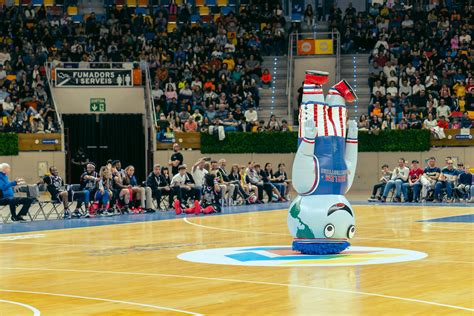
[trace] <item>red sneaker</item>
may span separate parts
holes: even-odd
[[[345,100],[347,102],[351,103],[355,101],[358,97],[353,89],[346,80],[341,80],[341,81],[337,83],[332,87],[335,89],[340,93]]]
[[[327,72],[311,70],[307,70],[305,73],[305,78],[304,83],[307,84],[313,84],[321,86],[329,81],[329,73]]]
[[[201,208],[200,204],[198,200],[195,200],[194,205],[194,211],[195,215],[199,215],[201,212]]]
[[[173,206],[176,212],[176,215],[180,215],[182,212],[183,211],[181,207],[180,201],[178,199],[174,201]]]

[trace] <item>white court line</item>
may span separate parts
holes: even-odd
[[[458,231],[473,232],[474,230],[474,229],[465,229],[459,228],[449,227],[445,229],[447,230],[454,231]],[[431,227],[434,227],[439,229],[443,229],[444,228],[440,226],[433,223],[427,222],[425,222],[425,224]],[[445,222],[446,226],[448,224],[457,224],[455,225],[462,224],[471,224],[472,226],[472,223],[468,223],[452,222]]]
[[[96,273],[101,274],[133,275],[146,276],[166,277],[173,278],[196,279],[200,280],[213,281],[262,285],[277,286],[291,288],[295,288],[310,289],[324,291],[368,296],[384,298],[423,304],[473,312],[474,309],[465,307],[415,299],[367,292],[339,289],[321,287],[304,285],[279,283],[272,282],[256,281],[236,279],[219,278],[168,274],[149,273],[129,272],[84,270],[66,269],[29,268],[10,268],[0,267],[0,269],[15,270],[40,271],[71,272]],[[147,306],[142,304],[119,301],[114,301],[134,305]],[[52,295],[73,297],[78,297],[67,295],[46,293],[45,295]],[[112,301],[113,300],[97,299],[98,300]],[[190,314],[199,315],[190,312],[186,312]],[[31,293],[42,293],[40,292],[28,292]],[[9,291],[0,289],[0,291]],[[26,291],[18,291],[27,293]],[[88,299],[96,299],[94,298],[86,298]]]
[[[14,290],[4,289],[0,289],[0,292],[23,293],[30,294],[43,295],[74,298],[80,299],[100,301],[107,302],[125,304],[151,308],[156,309],[170,311],[181,313],[198,316],[202,316],[202,314],[171,308],[161,306],[146,304],[124,301],[108,299],[82,296],[73,295],[57,293],[40,292],[34,291]],[[77,270],[80,271],[82,270]]]
[[[457,241],[441,240],[414,240],[402,239],[380,238],[372,238],[356,237],[351,240],[372,240],[379,241],[377,240],[394,241],[409,242],[444,243],[474,243],[474,241],[463,241],[455,240]],[[249,231],[233,229],[222,228],[204,225],[199,224],[191,222],[187,218],[183,218],[183,221],[191,225],[203,228],[210,229],[225,231],[238,232],[245,233],[262,234],[273,235],[290,236],[289,234],[268,232]]]
[[[24,307],[32,311],[34,316],[39,316],[41,315],[40,311],[36,308],[32,306],[26,304],[13,301],[4,300],[0,299],[0,302],[2,302],[17,305]]]
[[[445,229],[439,228],[441,227],[435,227],[439,229],[432,229],[430,225],[430,227],[422,227],[406,228],[390,227],[382,228],[378,228],[374,226],[364,225],[356,225],[357,228],[362,228],[368,230],[373,230],[378,231],[376,230],[389,231],[395,230],[400,231],[417,231],[436,232],[464,232],[468,231],[471,232],[474,230],[463,230],[451,228]],[[422,224],[424,223],[419,223]]]

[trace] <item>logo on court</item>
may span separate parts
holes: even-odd
[[[350,247],[341,253],[333,255],[304,255],[298,252],[293,251],[290,246],[263,246],[259,247],[243,247],[221,248],[201,250],[183,253],[177,256],[181,260],[201,263],[231,265],[256,266],[281,266],[285,267],[304,266],[349,266],[392,263],[419,260],[428,257],[426,253],[408,250],[392,248],[366,247]]]

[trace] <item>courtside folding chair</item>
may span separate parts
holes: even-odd
[[[0,200],[0,219],[3,223],[7,223],[11,215],[10,214],[8,201],[4,199],[2,200]],[[2,214],[5,213],[5,210],[8,210],[8,213],[4,215]]]
[[[45,220],[49,219],[51,215],[55,214],[56,219],[61,219],[62,215],[65,211],[59,209],[62,204],[62,202],[55,201],[51,200],[40,200],[40,191],[38,185],[28,185],[27,196],[33,199],[34,201],[31,205],[38,205],[38,208],[34,215],[32,220],[37,220],[38,215],[42,214]],[[49,210],[46,206],[50,205]]]

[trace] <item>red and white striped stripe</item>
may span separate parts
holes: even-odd
[[[299,125],[299,138],[307,137],[311,137],[314,135],[306,135],[304,127],[306,120],[314,120],[318,136],[335,136],[346,137],[346,127],[347,109],[344,107],[332,107],[322,104],[305,104],[307,105],[300,108]]]

